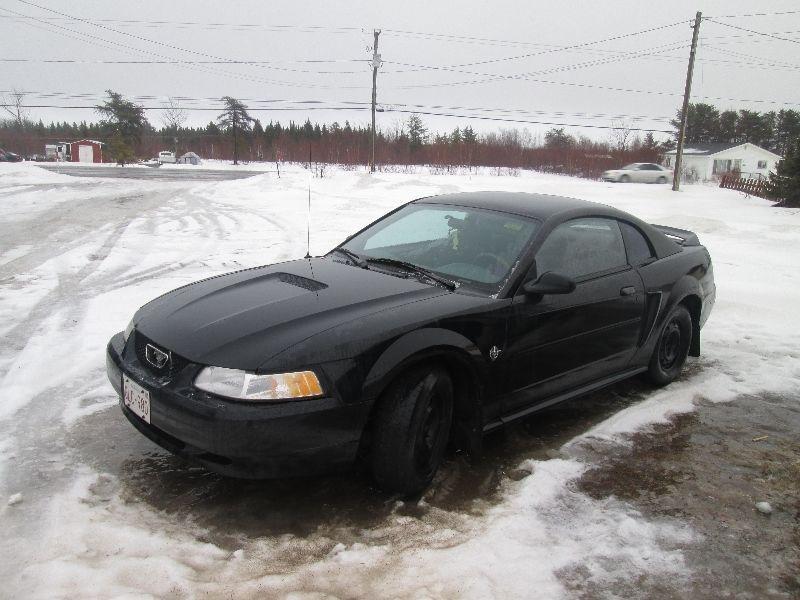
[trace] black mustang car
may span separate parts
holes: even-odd
[[[407,493],[421,490],[432,480],[449,443],[478,454],[483,434],[554,404],[644,372],[657,386],[677,378],[688,355],[700,355],[700,330],[714,305],[715,287],[710,256],[692,232],[647,224],[620,210],[580,200],[537,194],[487,192],[446,195],[420,199],[402,206],[355,234],[325,256],[248,269],[199,281],[158,297],[137,311],[125,332],[115,335],[107,346],[107,370],[124,414],[141,433],[170,451],[226,475],[250,477],[305,475],[363,460],[382,489]]]

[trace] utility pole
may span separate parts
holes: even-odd
[[[237,135],[236,127],[237,119],[237,113],[235,107],[232,113],[231,121],[233,130],[233,164],[238,166],[238,158]]]
[[[381,62],[378,50],[378,43],[381,30],[374,30],[374,39],[372,65],[373,69],[372,82],[372,93],[371,116],[372,120],[370,172],[375,173],[375,151],[376,129],[376,91],[377,73]]]
[[[683,104],[681,115],[681,122],[676,153],[676,159],[673,178],[673,191],[679,191],[680,183],[683,150],[688,119],[688,114],[693,73],[697,43],[702,16],[702,12],[697,11],[693,27],[693,35],[688,66]]]

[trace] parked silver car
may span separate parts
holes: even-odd
[[[619,182],[666,183],[672,179],[673,175],[673,171],[657,164],[653,163],[632,163],[621,168],[621,169],[605,171],[602,176],[603,181]]]

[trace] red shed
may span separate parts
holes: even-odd
[[[70,142],[71,150],[71,162],[94,163],[103,163],[102,150],[103,143],[98,141],[86,139]]]

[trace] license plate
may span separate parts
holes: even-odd
[[[128,408],[147,423],[150,424],[150,396],[149,391],[145,389],[123,374],[123,402]]]

